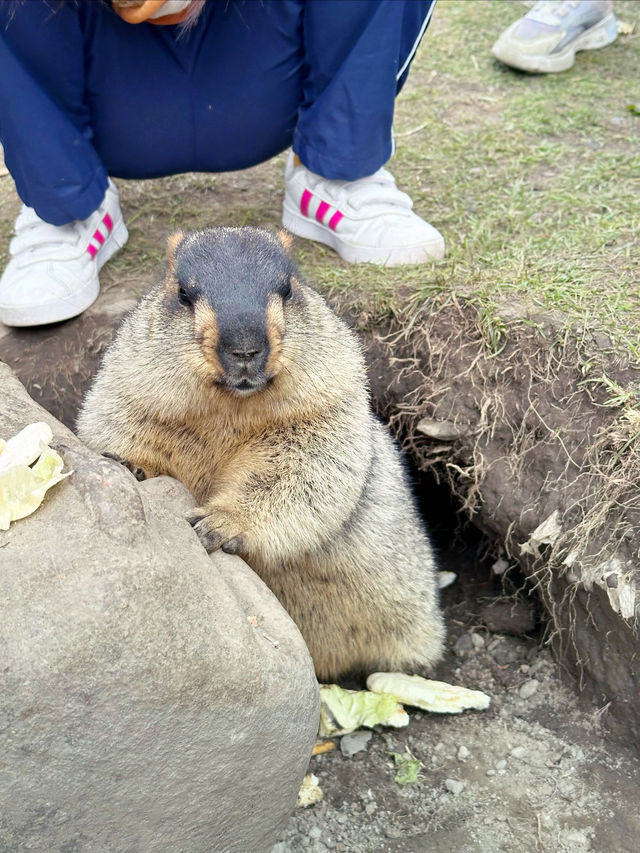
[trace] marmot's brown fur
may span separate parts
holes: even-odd
[[[123,323],[86,398],[78,422],[79,437],[97,451],[113,453],[150,474],[170,474],[189,486],[200,506],[189,519],[206,548],[239,553],[274,592],[299,627],[309,647],[320,679],[334,678],[350,671],[419,670],[436,662],[442,653],[443,623],[438,606],[434,556],[408,486],[400,456],[387,431],[371,412],[363,356],[357,339],[317,293],[301,281],[286,251],[289,237],[251,228],[215,228],[170,238],[167,278],[149,292]]]

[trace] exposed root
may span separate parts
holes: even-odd
[[[524,317],[507,328],[498,317],[481,316],[473,305],[449,294],[426,303],[409,302],[387,325],[387,333],[376,336],[375,348],[391,369],[392,384],[377,396],[383,412],[420,469],[429,470],[452,489],[466,513],[499,539],[507,559],[520,561],[543,600],[550,618],[548,638],[581,669],[587,665],[583,644],[584,622],[592,618],[594,631],[603,631],[600,617],[585,617],[582,592],[599,589],[612,610],[636,634],[640,564],[640,404],[637,390],[640,367],[596,345],[583,329],[580,335],[547,317]],[[534,530],[557,511],[559,528],[554,538],[526,555],[521,550]],[[424,418],[452,423],[460,437],[447,441],[433,440],[416,429]]]

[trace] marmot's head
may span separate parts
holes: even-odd
[[[164,290],[165,305],[171,318],[171,328],[175,341],[189,364],[204,381],[222,387],[239,397],[262,390],[281,370],[280,358],[289,304],[296,301],[295,269],[288,253],[291,239],[284,231],[277,235],[252,227],[234,228],[220,227],[189,233],[177,232],[168,239],[168,272]]]

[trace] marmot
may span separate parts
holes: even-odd
[[[414,671],[433,665],[441,656],[444,628],[439,608],[434,555],[415,505],[399,453],[388,432],[371,411],[364,359],[358,340],[315,291],[302,281],[288,253],[291,238],[284,232],[275,235],[260,229],[219,227],[170,237],[166,280],[152,288],[122,324],[85,399],[78,421],[79,438],[97,451],[115,455],[150,474],[169,474],[186,484],[201,506],[188,518],[206,548],[240,554],[272,590],[302,631],[321,681],[376,669]]]

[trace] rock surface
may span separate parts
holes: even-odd
[[[183,516],[192,499],[181,485],[166,477],[139,483],[117,463],[92,454],[65,428],[33,402],[6,366],[0,364],[0,435],[11,436],[29,421],[46,420],[54,429],[54,443],[75,473],[50,491],[41,508],[0,535],[0,645],[2,706],[0,721],[0,850],[182,851],[268,851],[286,824],[308,763],[318,724],[318,694],[311,658],[296,627],[267,588],[239,558],[222,555],[209,558]]]

